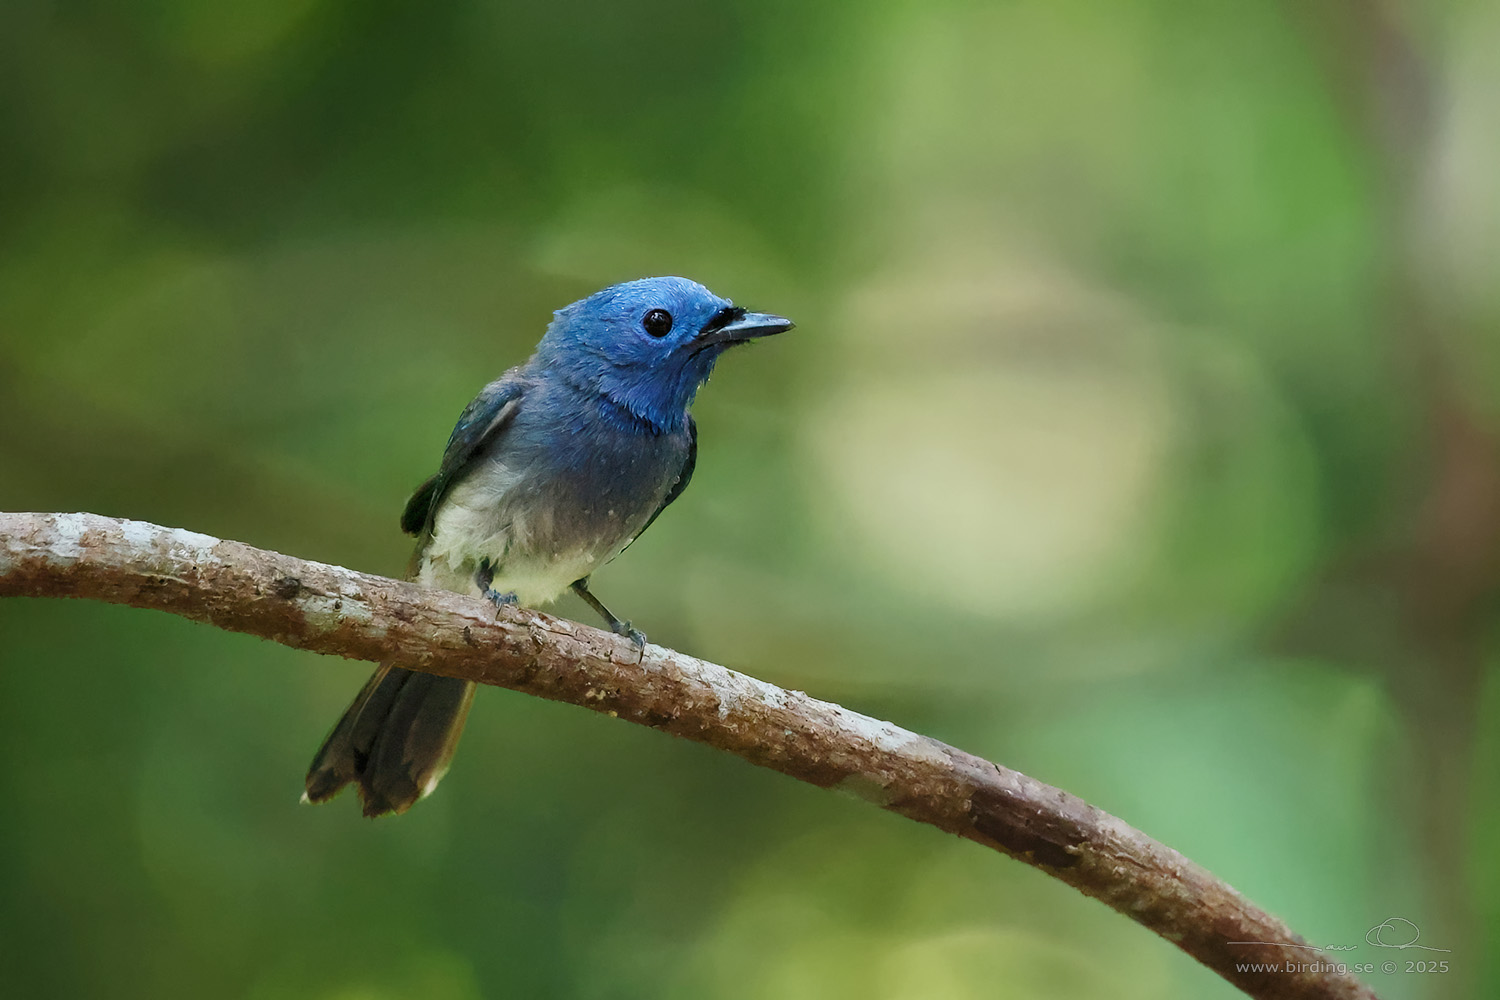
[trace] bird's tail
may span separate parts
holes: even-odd
[[[472,682],[420,673],[383,663],[364,686],[315,755],[306,777],[305,801],[320,803],[331,798],[349,783],[357,783],[365,815],[373,817],[390,812],[401,813],[434,789],[449,767],[463,729],[476,686]]]

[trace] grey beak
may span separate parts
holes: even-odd
[[[737,340],[747,340],[781,333],[791,330],[795,324],[790,320],[774,314],[748,312],[717,331],[728,336],[724,339]]]
[[[785,332],[792,329],[795,324],[786,318],[772,314],[745,312],[737,308],[731,308],[723,311],[705,326],[696,339],[696,343],[700,348],[715,344],[737,343]]]

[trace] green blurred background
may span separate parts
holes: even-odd
[[[796,333],[728,356],[696,409],[703,445],[694,486],[625,558],[596,575],[596,591],[659,641],[931,734],[1080,794],[1203,863],[1318,943],[1362,946],[1347,961],[1447,958],[1448,974],[1372,976],[1389,998],[1500,995],[1500,753],[1495,598],[1500,592],[1500,3],[891,1],[857,4],[567,1],[548,4],[149,0],[130,5],[7,0],[0,38],[0,509],[94,511],[190,528],[368,571],[399,574],[409,551],[396,520],[409,490],[432,471],[456,414],[481,384],[526,356],[555,308],[622,278],[675,272],[800,323]],[[371,824],[348,799],[317,810],[296,803],[307,760],[368,669],[129,608],[11,599],[0,604],[0,975],[14,997],[475,998],[1197,998],[1235,993],[1166,943],[1017,862],[700,747],[569,707],[486,689],[442,791],[404,817]],[[1413,920],[1444,954],[1370,950],[1365,931],[1391,915]]]

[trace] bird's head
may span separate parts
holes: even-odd
[[[698,283],[678,276],[641,279],[615,285],[559,310],[538,347],[536,360],[550,373],[561,376],[577,388],[598,393],[660,431],[680,429],[698,388],[707,380],[719,355],[731,346],[791,329],[793,322],[776,315],[749,312],[716,295]]]

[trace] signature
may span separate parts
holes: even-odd
[[[1403,950],[1412,949],[1434,952],[1451,953],[1451,949],[1433,947],[1418,943],[1421,936],[1420,930],[1415,923],[1404,918],[1391,916],[1371,928],[1365,936],[1365,943],[1372,947]],[[1319,946],[1267,941],[1232,941],[1227,943],[1233,945],[1265,945],[1319,952],[1347,952],[1357,950],[1359,945],[1333,945]]]

